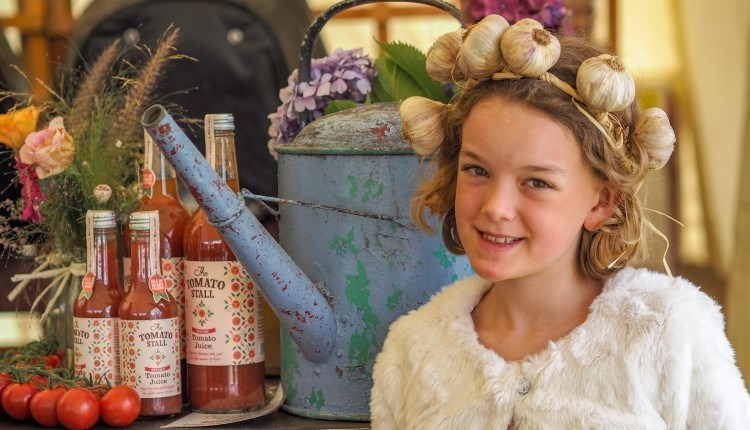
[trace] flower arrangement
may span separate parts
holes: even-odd
[[[432,80],[425,71],[426,56],[415,47],[398,42],[382,44],[383,54],[376,60],[362,53],[362,49],[346,50],[337,49],[332,55],[311,61],[311,82],[299,82],[298,70],[294,70],[288,79],[288,86],[279,91],[279,96],[281,103],[276,112],[267,116],[271,121],[268,146],[270,153],[276,157],[275,145],[291,142],[301,130],[299,118],[302,112],[310,111],[313,121],[324,115],[348,109],[360,104],[366,104],[376,102],[395,102],[417,94],[443,101],[448,101],[454,89],[442,85]]]
[[[122,60],[122,49],[117,41],[108,46],[86,72],[68,78],[57,92],[48,86],[49,100],[39,102],[26,95],[0,92],[2,98],[12,97],[18,102],[16,108],[0,116],[0,142],[9,148],[9,156],[15,160],[16,180],[21,189],[21,198],[17,201],[6,201],[0,204],[0,243],[7,254],[35,254],[38,266],[31,274],[16,275],[13,280],[22,282],[8,295],[11,301],[26,287],[31,279],[54,278],[47,288],[39,294],[33,308],[49,289],[54,297],[48,301],[46,315],[65,286],[74,284],[74,280],[85,271],[85,215],[89,209],[110,209],[120,216],[132,209],[139,197],[138,164],[141,160],[142,134],[139,119],[142,109],[152,101],[157,83],[163,75],[168,62],[183,57],[174,53],[179,30],[171,26],[164,34],[154,51],[139,47],[146,58],[142,63],[135,64]]]
[[[372,83],[375,73],[373,60],[362,53],[362,49],[348,50],[337,49],[332,55],[311,61],[311,81],[300,83],[297,69],[288,77],[288,86],[280,90],[279,97],[282,103],[275,112],[267,116],[271,119],[269,149],[275,155],[274,145],[289,142],[300,132],[299,114],[306,110],[311,111],[313,120],[323,116],[327,107],[335,100],[346,100],[356,103],[363,103],[372,88]]]
[[[571,14],[570,10],[563,5],[563,0],[460,0],[465,24],[474,24],[486,16],[492,14],[502,15],[511,25],[524,18],[531,18],[539,22],[546,28],[567,34],[572,32],[569,18]]]

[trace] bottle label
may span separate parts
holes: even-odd
[[[95,381],[105,377],[113,385],[120,384],[120,375],[118,322],[118,318],[80,318],[74,317],[73,322],[74,346],[74,366],[76,374],[93,377]]]
[[[239,365],[264,362],[263,313],[263,298],[250,277],[238,261],[207,262],[203,261],[185,261],[185,272],[187,339],[187,362],[192,365],[213,366]]]
[[[153,168],[153,142],[149,134],[144,130],[144,164],[142,170],[142,187],[145,194],[150,198],[153,196],[153,187],[156,181],[156,177]]]
[[[162,274],[165,281],[167,291],[176,300],[178,307],[178,316],[180,324],[180,358],[185,360],[186,354],[186,340],[185,335],[186,331],[185,322],[185,306],[184,283],[184,258],[181,257],[177,258],[161,258]]]
[[[131,280],[131,257],[123,257],[123,288],[125,293],[130,292]]]
[[[90,273],[86,273],[82,279],[81,286],[81,292],[78,297],[79,299],[82,298],[89,301],[93,294],[93,290],[96,278],[96,274],[88,272]]]
[[[170,318],[155,320],[128,320],[120,319],[121,347],[120,346],[122,383],[129,386],[137,391],[141,398],[161,398],[179,395],[181,391],[181,379],[179,349],[179,325],[178,318]]]

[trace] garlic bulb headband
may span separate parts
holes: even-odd
[[[581,113],[602,133],[614,151],[621,150],[630,136],[649,153],[649,169],[659,169],[666,163],[674,148],[674,133],[664,112],[657,108],[648,109],[638,120],[632,136],[613,113],[627,108],[635,100],[635,86],[631,76],[618,57],[606,54],[587,59],[579,66],[575,88],[549,72],[560,57],[560,42],[537,21],[529,18],[523,19],[511,26],[501,15],[489,15],[467,30],[458,30],[440,37],[427,53],[427,71],[438,82],[453,82],[466,79],[465,88],[490,79],[497,80],[530,78],[544,80],[572,97],[572,101]],[[442,116],[435,113],[436,106],[421,102],[401,107],[405,136],[420,155],[430,155],[440,148],[437,133],[431,133],[429,142],[424,140],[428,134],[424,130],[441,128]],[[626,157],[628,170],[637,168],[633,161]],[[420,124],[414,118],[422,118],[429,123]],[[412,126],[420,129],[412,133]]]

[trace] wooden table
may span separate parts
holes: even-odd
[[[318,420],[307,419],[295,416],[282,411],[276,411],[266,416],[243,422],[213,427],[202,427],[206,429],[255,429],[278,430],[314,430],[333,429],[366,430],[370,429],[369,422],[353,422]],[[43,428],[34,422],[21,423],[10,418],[3,414],[0,418],[0,429],[6,430],[35,429]],[[180,417],[174,417],[165,419],[137,420],[130,428],[155,430],[174,421]],[[111,429],[105,425],[97,425],[94,429]],[[183,413],[190,413],[186,409]]]

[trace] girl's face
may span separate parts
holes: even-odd
[[[459,158],[455,206],[457,229],[464,249],[478,275],[494,282],[514,279],[545,281],[557,279],[564,275],[580,276],[578,250],[584,225],[591,230],[600,227],[611,214],[610,191],[595,174],[583,157],[578,143],[569,130],[539,110],[496,96],[481,100],[473,109],[463,125],[462,146]]]

